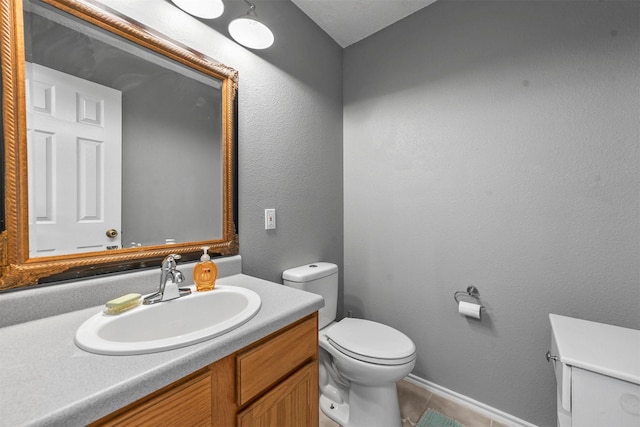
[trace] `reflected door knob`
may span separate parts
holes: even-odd
[[[114,229],[109,229],[108,231],[107,229],[106,236],[109,238],[114,238],[118,236],[118,231]]]

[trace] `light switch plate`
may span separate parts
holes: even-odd
[[[268,230],[272,229],[276,229],[276,213],[275,209],[265,209],[265,229]]]

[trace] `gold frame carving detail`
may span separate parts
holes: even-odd
[[[223,235],[221,240],[180,243],[169,247],[163,246],[152,246],[72,255],[29,258],[29,227],[28,220],[25,85],[23,18],[22,0],[0,0],[0,54],[2,69],[2,95],[4,138],[5,182],[5,216],[6,230],[0,233],[0,291],[35,284],[43,278],[69,271],[77,272],[78,276],[89,275],[93,271],[121,266],[118,271],[133,265],[153,262],[171,253],[196,255],[201,252],[201,246],[210,246],[210,251],[222,255],[233,255],[239,252],[238,236],[236,230],[234,207],[235,139],[236,135],[235,106],[238,87],[238,75],[237,71],[166,39],[141,25],[113,12],[80,0],[41,0],[45,3],[101,28],[217,79],[222,82],[223,164]]]

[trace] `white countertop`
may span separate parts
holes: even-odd
[[[640,385],[640,330],[631,329],[553,314],[549,314],[550,320],[560,359],[562,363]]]
[[[242,274],[238,274],[218,279],[217,284],[243,287],[256,291],[262,298],[261,310],[248,322],[225,335],[200,343],[174,350],[143,355],[127,356],[106,356],[89,353],[79,349],[74,343],[75,330],[88,318],[102,310],[102,305],[0,328],[0,426],[19,426],[32,425],[63,426],[87,424],[137,400],[248,345],[321,308],[324,303],[322,297]]]

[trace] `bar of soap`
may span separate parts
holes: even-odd
[[[107,302],[105,305],[104,314],[118,314],[136,307],[141,303],[141,294],[135,293],[130,293],[114,299]]]

